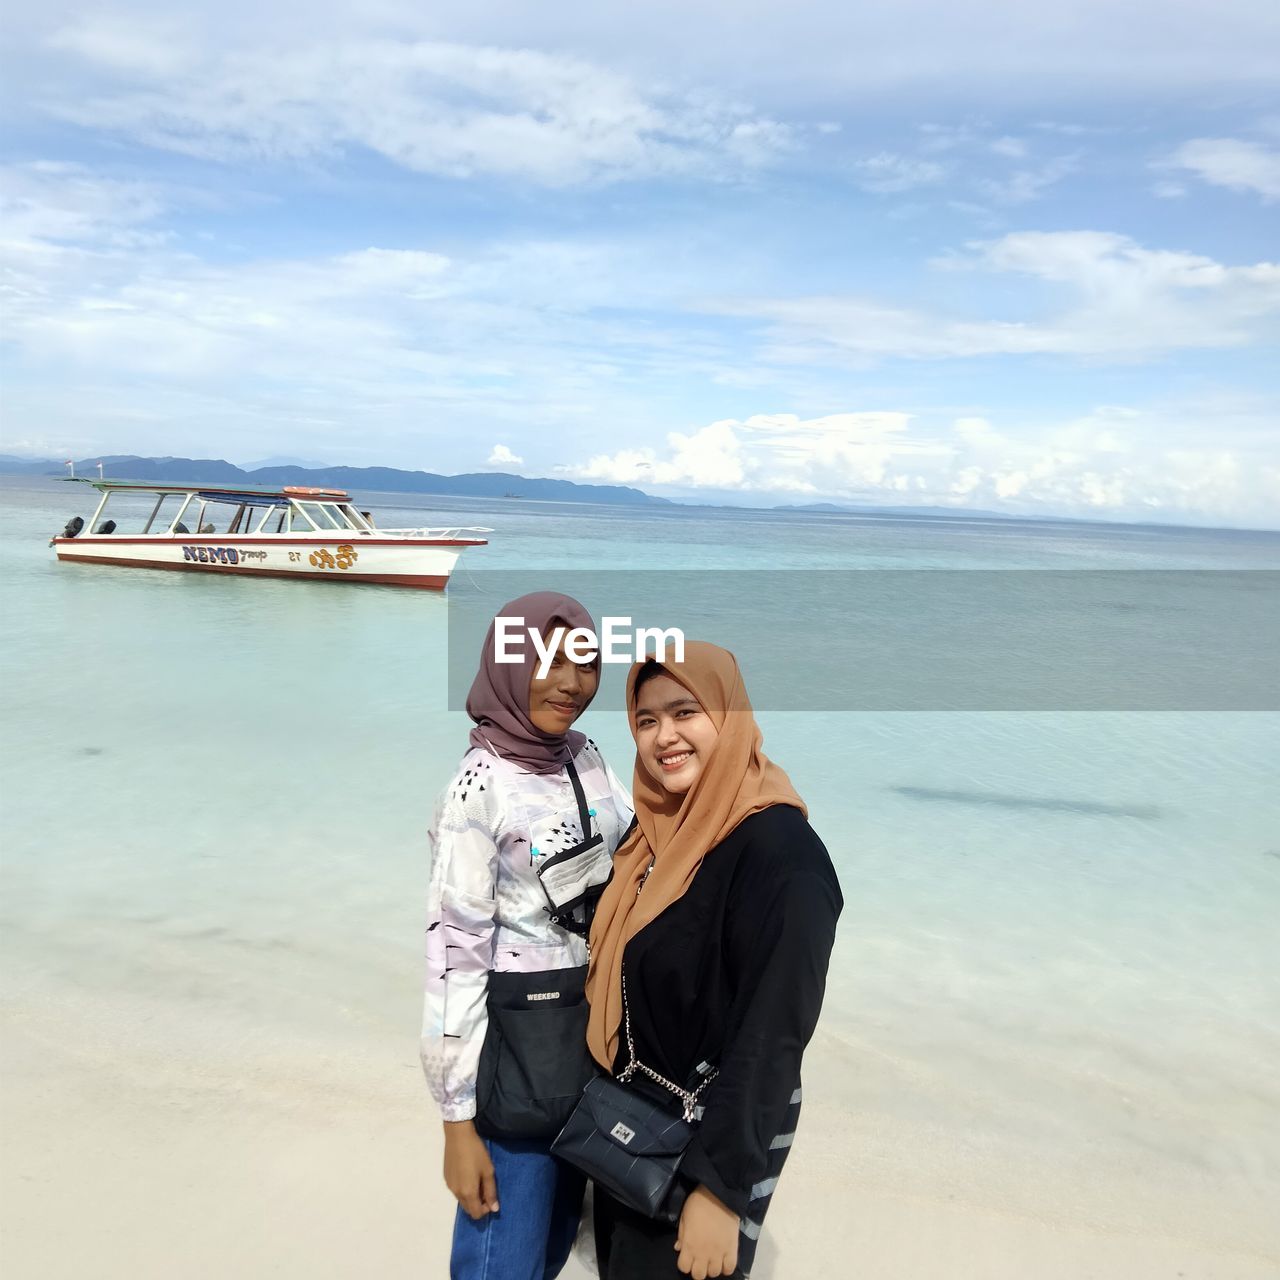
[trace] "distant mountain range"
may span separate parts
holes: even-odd
[[[263,466],[248,471],[222,459],[150,458],[128,455],[102,455],[74,462],[77,476],[96,478],[98,462],[102,462],[106,478],[177,483],[244,484],[265,486],[302,485],[400,493],[629,505],[672,505],[669,501],[626,486],[583,484],[561,479],[531,478],[504,472],[469,473],[453,476],[383,467],[305,467],[297,465]],[[66,474],[65,461],[56,459],[30,460],[0,453],[0,473],[41,475]]]
[[[52,474],[56,469],[60,469],[62,464],[58,460],[42,459],[33,460],[15,455],[0,453],[0,474]]]
[[[293,458],[269,458],[243,468],[224,460],[104,455],[74,462],[77,476],[95,477],[100,461],[108,478],[181,483],[274,485],[298,484],[397,493],[633,505],[681,505],[627,486],[582,484],[562,479],[532,478],[504,472],[468,473],[454,476],[382,467],[328,467]],[[856,514],[1018,519],[1007,514],[990,511],[931,506],[907,507],[855,506],[822,502],[777,506],[774,510],[803,514]],[[64,459],[32,459],[0,453],[0,474],[66,475]]]

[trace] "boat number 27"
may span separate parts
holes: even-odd
[[[185,560],[216,564],[218,563],[235,565],[239,563],[240,555],[236,547],[188,546],[183,546],[183,555]]]

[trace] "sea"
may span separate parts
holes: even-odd
[[[569,571],[699,572],[1010,571],[1280,571],[1280,534],[1188,528],[671,507],[624,507],[359,494],[381,525],[486,525],[490,545],[465,553],[448,594],[59,564],[47,541],[72,515],[90,515],[89,491],[51,478],[0,477],[0,666],[4,972],[11,1001],[71,990],[103,1007],[145,1008],[173,1056],[234,1044],[250,1055],[269,1030],[273,1051],[307,1061],[360,1037],[411,1065],[420,1013],[428,822],[436,797],[465,749],[469,722],[448,697],[449,648],[451,596],[484,590],[487,571],[520,575],[530,589]],[[790,773],[839,872],[845,901],[818,1038],[839,1067],[827,1086],[849,1117],[874,1117],[849,1165],[905,1193],[985,1195],[1019,1213],[1074,1206],[1103,1229],[1134,1231],[1147,1219],[1201,1212],[1235,1248],[1276,1249],[1280,1151],[1280,712],[1260,709],[788,709],[775,698],[759,712],[767,752]],[[621,777],[629,778],[634,754],[614,681],[583,720]],[[998,626],[971,660],[988,672],[1002,668]],[[1151,628],[1177,627],[1176,600],[1149,602]],[[750,620],[735,614],[734,633],[700,637],[747,647]],[[777,625],[763,600],[755,626]],[[1174,593],[1177,573],[1151,574]],[[1227,642],[1212,660],[1231,668]]]

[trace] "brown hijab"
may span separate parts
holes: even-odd
[[[719,730],[715,746],[693,786],[683,795],[670,793],[650,775],[637,754],[633,786],[637,828],[615,853],[613,876],[600,901],[591,930],[591,957],[587,988],[590,1010],[587,1038],[592,1055],[603,1068],[611,1070],[617,1051],[621,1015],[621,965],[626,943],[687,891],[706,854],[751,814],[780,803],[808,811],[784,771],[761,752],[763,736],[756,723],[736,659],[730,652],[706,642],[687,642],[683,663],[662,663],[664,671],[693,694]],[[646,663],[635,663],[628,676],[627,707],[632,725],[637,679]],[[652,856],[655,861],[641,894],[636,893]]]

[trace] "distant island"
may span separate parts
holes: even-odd
[[[1005,520],[1049,519],[1065,519],[1069,518],[1020,516],[977,508],[939,506],[935,505],[899,506],[844,505],[827,502],[804,504],[786,504],[777,506],[771,509],[790,513],[829,514],[932,516],[970,518],[991,518]]]
[[[300,485],[397,493],[496,498],[622,505],[671,506],[670,501],[627,486],[587,484],[552,478],[529,478],[505,472],[468,473],[454,476],[384,467],[305,467],[297,465],[264,466],[248,471],[222,459],[152,458],[129,455],[101,455],[74,462],[76,475],[96,479],[99,461],[109,479],[180,483],[243,484],[273,487]],[[33,460],[0,454],[0,474],[66,475],[65,462],[53,459]]]

